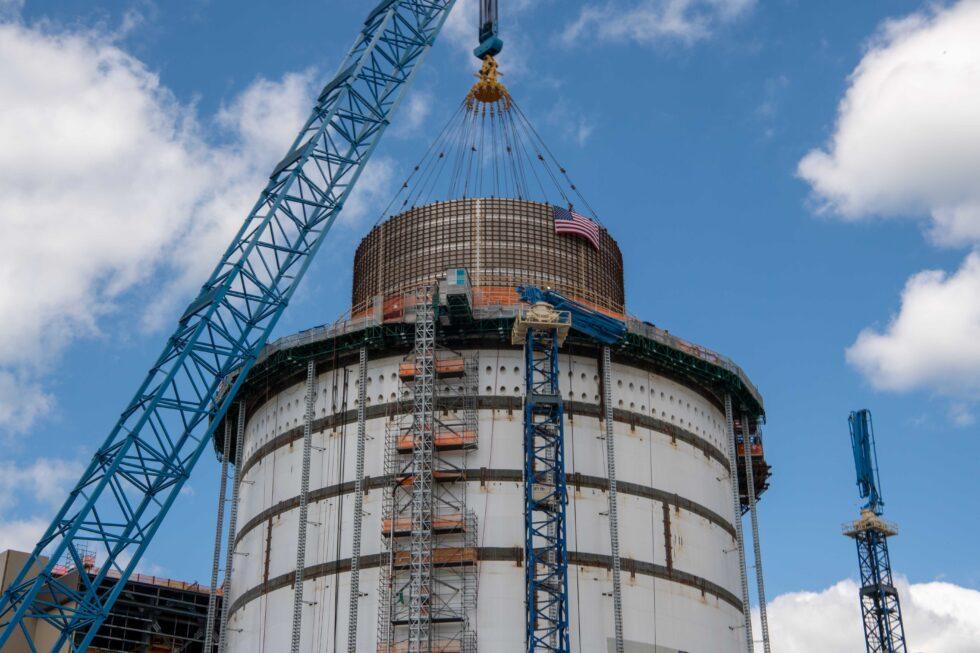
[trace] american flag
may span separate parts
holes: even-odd
[[[569,234],[584,238],[597,250],[599,250],[600,227],[596,222],[571,210],[555,206],[554,211],[555,234]]]

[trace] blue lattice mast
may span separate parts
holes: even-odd
[[[335,78],[321,92],[312,113],[288,153],[275,168],[262,194],[196,299],[186,308],[162,353],[18,575],[0,600],[0,650],[16,631],[37,651],[26,619],[41,619],[61,633],[51,650],[86,650],[202,453],[324,239],[380,139],[420,63],[435,39],[456,0],[382,0],[369,15]],[[80,574],[81,589],[56,575],[56,563],[65,559],[82,569],[83,548],[95,546],[104,562],[95,578]],[[111,570],[120,580],[108,587],[102,581]],[[222,383],[230,387],[217,401]],[[40,570],[36,577],[29,576],[36,564]]]
[[[567,496],[564,457],[563,405],[559,387],[558,351],[569,330],[572,316],[566,311],[557,311],[543,301],[521,312],[515,320],[511,342],[525,345],[524,459],[526,628],[526,649],[529,653],[546,652],[567,653],[570,649],[567,567],[566,510]]]
[[[867,500],[857,521],[845,525],[844,533],[856,541],[861,579],[860,599],[867,653],[903,653],[907,651],[899,597],[894,584],[887,543],[887,539],[898,532],[896,526],[882,519],[884,502],[881,498],[876,449],[870,412],[865,409],[850,413],[849,423],[860,497]]]

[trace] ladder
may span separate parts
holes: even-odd
[[[754,643],[752,631],[751,608],[746,565],[741,503],[738,473],[738,456],[731,393],[726,393],[724,402],[728,447],[734,524],[736,532],[736,548],[739,564],[744,634],[746,653],[754,653]]]

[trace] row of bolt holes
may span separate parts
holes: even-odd
[[[513,391],[515,395],[520,394],[520,388],[516,385]],[[506,373],[508,369],[504,366],[500,366],[500,373]],[[520,373],[520,368],[516,366],[512,369],[516,375]],[[506,386],[500,386],[500,394],[506,393]],[[491,366],[487,366],[485,370],[489,375],[493,370]],[[581,400],[587,400],[588,396],[586,393],[581,393]],[[384,396],[379,393],[377,401],[384,402]],[[398,378],[396,373],[391,373],[391,380],[394,381]],[[623,380],[617,380],[617,386],[623,388]],[[391,393],[390,400],[395,401],[397,393]],[[592,399],[599,402],[599,394],[594,394]],[[581,380],[585,381],[587,377],[586,373],[581,373]],[[674,403],[675,399],[673,395],[669,395],[669,402]],[[634,385],[631,381],[628,386],[629,390],[634,390]],[[630,402],[629,409],[635,409],[635,402]],[[373,379],[368,376],[367,385],[371,385]],[[486,392],[492,392],[492,386],[486,386]],[[593,382],[598,382],[598,375],[593,375]],[[569,390],[569,398],[574,398],[574,392]],[[624,406],[624,401],[619,399],[618,403],[620,407]],[[643,403],[639,409],[646,412],[646,407]],[[409,393],[406,389],[403,393],[403,397],[408,397]],[[359,379],[354,379],[354,386],[359,385]],[[646,391],[642,384],[639,389],[641,393]],[[666,398],[665,393],[661,391],[661,399]],[[569,371],[567,376],[572,377],[574,372]],[[651,395],[655,394],[655,389],[650,388]],[[325,407],[321,409],[321,413],[327,412]],[[298,417],[292,421],[298,424]],[[323,394],[327,395],[327,390],[323,389]],[[367,398],[367,403],[371,404],[371,399]],[[358,403],[356,399],[353,403],[355,407]],[[337,411],[337,406],[333,406],[333,410]],[[671,415],[671,420],[675,420],[675,416]],[[383,376],[379,376],[379,380],[383,380]],[[666,417],[666,413],[662,411],[662,415]],[[289,408],[289,402],[285,408]],[[280,407],[281,413],[284,407]]]

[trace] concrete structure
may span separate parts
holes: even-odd
[[[378,574],[385,566],[384,498],[394,482],[386,466],[396,425],[412,407],[402,365],[413,350],[414,290],[442,277],[436,339],[446,358],[461,357],[475,366],[476,444],[458,458],[465,471],[458,483],[475,522],[476,602],[467,620],[481,653],[523,651],[524,609],[522,466],[523,356],[509,341],[517,302],[514,286],[523,282],[549,286],[629,322],[628,337],[613,349],[611,384],[618,490],[624,640],[629,653],[734,653],[744,650],[742,593],[732,496],[733,475],[724,397],[731,395],[740,431],[743,411],[750,419],[755,493],[766,490],[768,474],[757,427],[763,413],[761,397],[741,370],[725,358],[624,315],[622,263],[617,244],[604,231],[598,252],[583,240],[554,233],[548,206],[512,200],[462,200],[416,209],[379,226],[365,238],[355,260],[354,309],[345,320],[281,339],[266,348],[238,395],[246,407],[238,524],[227,630],[228,650],[244,653],[285,650],[290,641],[307,393],[307,362],[315,361],[311,467],[300,650],[389,650],[378,645]],[[593,652],[613,650],[610,541],[599,344],[573,333],[562,349],[560,368],[566,408],[569,580],[572,649]],[[357,529],[355,510],[359,399],[364,396],[363,521]],[[360,529],[359,595],[350,597],[352,554]],[[347,649],[351,604],[357,608],[356,645]],[[466,268],[465,280],[444,279],[448,270]],[[432,648],[448,653],[469,648],[457,643]],[[366,370],[359,369],[361,348],[367,348]]]

